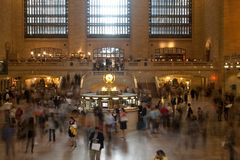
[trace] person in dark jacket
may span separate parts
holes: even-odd
[[[97,127],[95,127],[95,131],[91,133],[89,137],[90,147],[90,160],[100,160],[101,151],[104,147],[104,135],[101,128]]]
[[[229,157],[229,160],[235,160],[236,158],[235,148],[236,142],[236,133],[233,122],[232,121],[228,123],[228,128],[226,129],[227,131],[225,138],[225,142],[226,142],[224,146],[228,151],[229,155],[228,153]]]
[[[26,127],[27,127],[27,141],[25,153],[27,153],[29,145],[30,142],[31,144],[31,153],[33,153],[34,146],[35,140],[35,133],[36,135],[35,127],[34,118],[32,117],[30,117],[28,121],[28,123]]]

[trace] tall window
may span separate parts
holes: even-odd
[[[121,37],[125,38],[130,37],[130,0],[88,0],[87,3],[87,33],[89,38],[108,37]]]
[[[186,38],[190,38],[192,33],[192,0],[150,0],[150,37],[163,38],[172,38],[177,37]]]
[[[68,0],[25,0],[24,6],[25,10],[25,37],[28,38],[62,38],[67,37],[68,29]]]

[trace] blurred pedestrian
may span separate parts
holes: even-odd
[[[190,121],[188,130],[190,138],[191,144],[192,149],[195,149],[196,147],[197,141],[198,143],[198,139],[200,132],[200,128],[199,124],[197,120],[197,117],[194,115],[193,114],[191,121]]]
[[[77,128],[77,124],[76,120],[72,117],[70,117],[69,124],[68,134],[70,138],[71,145],[73,148],[77,147],[77,143],[76,139],[78,131]]]
[[[164,151],[160,149],[160,150],[157,151],[155,156],[153,160],[168,160],[168,159]]]
[[[10,152],[10,149],[13,156],[15,155],[14,140],[15,131],[14,126],[9,123],[5,123],[2,129],[2,140],[4,141],[5,145],[6,156],[9,156]]]
[[[122,138],[125,139],[126,138],[126,134],[125,131],[127,128],[127,123],[128,121],[127,114],[124,108],[121,108],[120,111],[120,128],[122,132]]]
[[[114,122],[114,117],[112,115],[110,110],[107,110],[109,111],[105,114],[104,118],[106,131],[107,136],[109,141],[111,140],[112,136],[112,129]]]
[[[104,135],[102,131],[102,128],[98,127],[95,127],[95,131],[91,133],[90,138],[89,136],[90,146],[90,160],[100,160],[101,151],[104,147]]]
[[[49,138],[49,142],[53,141],[54,143],[56,138],[56,136],[55,131],[56,133],[57,123],[58,123],[55,119],[53,115],[53,113],[48,119],[47,123],[48,129]]]
[[[236,137],[235,137],[236,135],[235,130],[233,124],[233,122],[229,122],[227,132],[226,134],[224,147],[228,150],[229,154],[229,160],[235,160],[235,156],[236,152],[235,154]]]
[[[33,153],[35,140],[36,131],[35,127],[34,118],[32,117],[30,117],[28,121],[28,123],[26,127],[27,127],[27,141],[25,153],[27,153],[29,145],[30,142],[31,144],[31,153]]]

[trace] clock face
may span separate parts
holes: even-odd
[[[106,79],[110,81],[113,80],[113,76],[111,74],[107,74],[106,77]]]
[[[114,80],[114,76],[111,74],[106,74],[104,78],[105,82],[108,83],[112,83]]]

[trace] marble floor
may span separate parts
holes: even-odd
[[[163,149],[166,153],[169,160],[229,160],[227,150],[223,148],[221,144],[223,140],[226,123],[225,121],[218,122],[210,100],[206,99],[202,99],[191,103],[194,109],[201,106],[204,110],[209,112],[209,119],[207,137],[206,143],[203,143],[202,137],[200,137],[191,141],[190,140],[183,131],[180,133],[176,133],[160,128],[159,133],[152,134],[147,130],[142,131],[134,130],[128,131],[126,140],[122,139],[119,134],[113,134],[113,138],[110,142],[105,138],[105,147],[101,153],[101,160],[153,160],[156,150]],[[36,138],[34,153],[25,153],[25,142],[15,142],[15,156],[11,155],[10,157],[5,156],[5,151],[3,142],[0,142],[0,160],[72,160],[89,160],[89,151],[85,140],[83,127],[77,140],[77,147],[75,148],[70,147],[68,141],[68,136],[65,134],[57,132],[56,142],[48,142],[46,135],[43,139]],[[192,143],[196,144],[195,148],[190,147]]]

